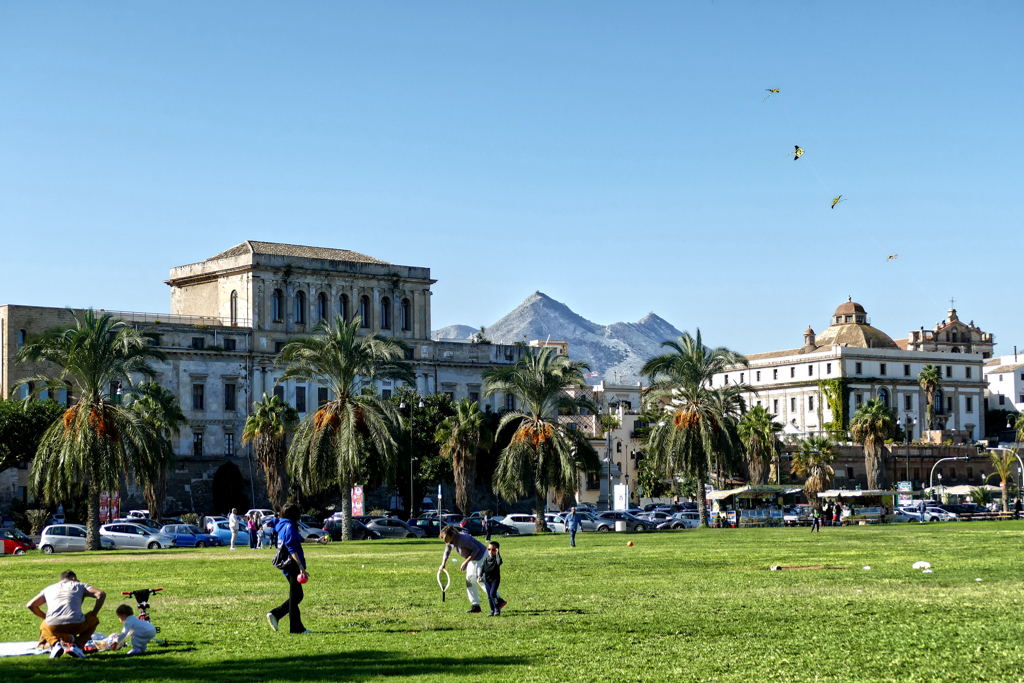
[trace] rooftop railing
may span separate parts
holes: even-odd
[[[115,318],[134,323],[196,325],[232,327],[251,327],[251,319],[243,318],[236,318],[233,322],[230,317],[210,316],[200,316],[158,313],[149,313],[98,309],[96,313],[109,314]]]

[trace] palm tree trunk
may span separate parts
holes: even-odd
[[[885,455],[886,449],[883,443],[879,440],[873,439],[866,439],[865,448],[865,462],[868,485],[868,489],[879,489],[883,490],[888,488],[888,480],[885,468]]]
[[[538,486],[535,492],[535,508],[534,512],[536,521],[535,524],[536,532],[541,533],[549,531],[544,515],[547,496],[546,488]]]
[[[709,526],[709,513],[707,505],[705,486],[704,481],[706,477],[706,472],[703,463],[697,465],[697,500],[700,524],[703,528]]]
[[[101,546],[99,532],[99,521],[100,493],[98,489],[94,484],[94,478],[90,467],[87,498],[88,502],[87,537],[87,548],[90,550],[100,550]]]
[[[342,541],[352,541],[352,527],[351,523],[352,511],[351,486],[346,482],[341,483],[342,513]]]

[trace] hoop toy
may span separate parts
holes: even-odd
[[[450,586],[450,577],[446,569],[440,568],[437,574],[437,580],[438,584],[442,591],[442,602],[445,602],[445,596],[447,588]],[[443,572],[447,580],[446,584],[442,584],[441,577],[442,572]]]

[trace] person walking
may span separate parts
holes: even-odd
[[[467,593],[471,606],[467,613],[481,613],[479,591],[477,585],[480,580],[479,567],[481,562],[487,555],[486,547],[467,533],[458,531],[455,527],[448,525],[441,530],[440,537],[446,544],[440,568],[444,569],[452,552],[456,551],[464,560],[459,569],[466,573],[466,583]],[[507,604],[495,590],[499,610]]]
[[[257,530],[256,513],[254,512],[246,515],[246,526],[249,538],[249,545],[250,549],[256,549],[257,545]]]
[[[497,596],[501,578],[500,568],[503,563],[500,553],[500,543],[493,541],[488,543],[487,556],[480,564],[480,580],[485,588],[491,610],[489,616],[501,616],[500,606],[504,602]]]
[[[269,522],[271,547],[276,549],[278,546],[278,537],[277,524],[279,520],[276,510]]]
[[[812,524],[811,531],[812,533],[816,531],[820,533],[821,518],[821,514],[819,510],[815,508],[812,515]]]
[[[575,540],[575,536],[577,531],[581,525],[580,518],[575,507],[571,507],[570,511],[565,520],[566,528],[570,536],[570,547],[576,547]]]
[[[230,550],[236,550],[235,544],[237,539],[239,527],[239,519],[237,515],[237,509],[233,507],[228,517],[229,528],[230,532]]]
[[[301,545],[301,539],[297,526],[300,515],[298,507],[292,504],[286,504],[281,512],[281,517],[276,526],[281,542],[281,551],[289,556],[289,560],[281,570],[289,583],[289,595],[287,600],[266,615],[271,628],[277,632],[279,628],[279,620],[285,616],[289,617],[289,631],[293,634],[308,634],[313,633],[303,625],[299,605],[304,597],[303,586],[309,575]]]
[[[490,510],[486,510],[484,514],[482,524],[486,539],[487,543],[491,541],[491,515]]]
[[[79,658],[86,658],[83,649],[99,625],[98,613],[104,604],[106,593],[90,585],[79,582],[75,573],[69,570],[60,574],[60,581],[45,588],[25,606],[41,620],[39,644],[50,648],[50,658],[55,659],[66,653]],[[82,603],[85,597],[93,597],[96,602],[93,610],[87,613],[82,612]],[[45,613],[40,609],[44,604],[48,607]]]

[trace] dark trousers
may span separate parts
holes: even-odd
[[[249,546],[251,549],[255,549],[257,544],[257,529],[247,529],[249,537]]]
[[[304,595],[302,584],[298,583],[298,571],[290,571],[287,575],[287,579],[289,583],[289,598],[278,607],[271,611],[275,618],[280,619],[287,615],[289,618],[289,629],[291,633],[303,633],[306,629],[301,620],[299,605],[303,599]]]
[[[490,524],[486,524],[484,529],[486,536],[486,541],[489,542],[491,541],[491,531]]]
[[[814,517],[812,520],[812,525],[811,530],[812,532],[816,531],[820,532],[820,518]]]
[[[499,605],[501,601],[498,592],[500,581],[500,579],[496,581],[485,581],[484,585],[487,595],[490,608],[492,613],[500,611]]]

